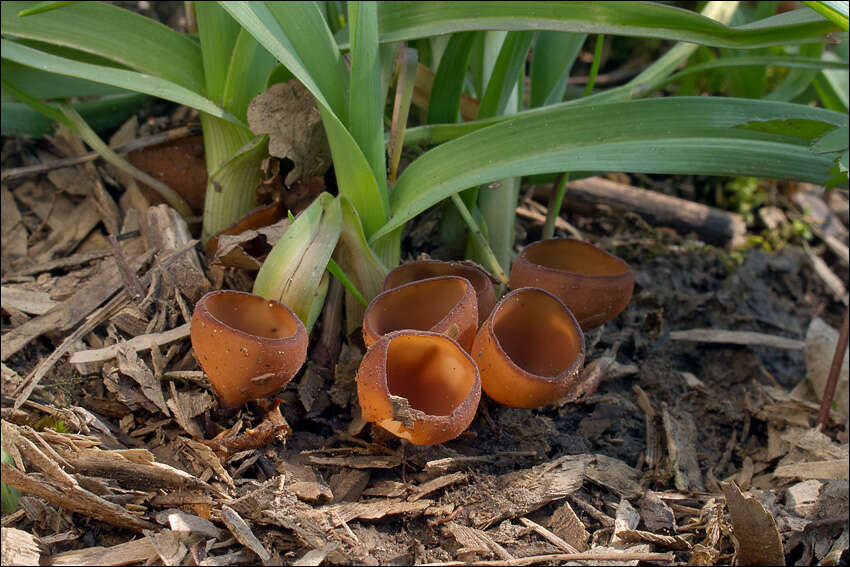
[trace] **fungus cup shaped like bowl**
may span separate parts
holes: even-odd
[[[538,241],[528,246],[518,254],[511,271],[509,284],[510,288],[535,287],[548,291],[558,297],[572,312],[585,331],[603,324],[623,311],[631,299],[634,285],[634,275],[628,264],[621,259],[586,242],[569,238],[562,238]]]
[[[376,296],[366,308],[363,323],[363,334],[365,343],[368,349],[382,336],[393,331],[408,329],[428,331],[447,334],[456,340],[464,349],[469,350],[478,327],[478,319],[477,302],[473,287],[469,280],[455,276],[443,276],[413,282],[390,289]]]
[[[479,368],[483,389],[492,399],[506,406],[520,408],[534,408],[553,403],[566,395],[578,382],[585,358],[585,337],[572,313],[558,298],[546,291],[536,288],[521,288],[512,291],[502,298],[476,335],[471,353]]]
[[[427,331],[403,330],[384,335],[367,351],[360,365],[356,379],[359,399],[363,418],[378,425],[397,436],[419,445],[432,445],[452,440],[466,430],[474,418],[481,396],[481,382],[478,369],[469,354],[454,340],[442,334]]]
[[[282,303],[249,293],[227,290],[220,290],[206,294],[197,302],[192,319],[190,335],[195,354],[202,368],[207,375],[223,407],[234,410],[248,401],[276,394],[296,375],[306,359],[308,338],[304,325],[292,311]]]
[[[482,324],[492,310],[496,303],[496,295],[493,281],[488,273],[479,265],[470,261],[450,262],[435,260],[421,260],[400,265],[388,273],[383,283],[383,290],[391,289],[410,282],[441,276],[456,276],[468,279],[475,290],[478,303],[478,324]]]

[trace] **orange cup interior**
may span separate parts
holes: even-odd
[[[499,302],[477,334],[471,351],[479,367],[484,391],[497,402],[511,407],[532,408],[552,403],[565,396],[577,382],[584,362],[585,348],[584,336],[572,313],[553,295],[543,290],[534,288],[520,288],[509,293]]]
[[[481,383],[478,369],[469,355],[457,342],[441,334],[422,331],[397,331],[384,336],[364,355],[357,376],[358,396],[364,419],[377,424],[399,437],[407,439],[414,443],[427,445],[441,443],[455,438],[468,427],[474,417],[480,399]]]
[[[391,289],[410,282],[441,276],[456,276],[468,279],[474,287],[478,303],[479,325],[484,321],[492,310],[496,302],[495,288],[489,275],[483,268],[471,261],[449,262],[434,260],[420,260],[400,265],[389,272],[383,283],[383,290]]]
[[[190,335],[195,355],[211,383],[223,407],[238,408],[247,401],[272,395],[280,391],[297,373],[306,359],[308,337],[304,326],[295,314],[282,303],[244,292],[221,290],[206,294],[197,302],[192,319]]]
[[[363,324],[364,341],[367,347],[371,347],[381,336],[394,331],[407,329],[414,330],[424,330],[451,334],[466,350],[470,347],[476,331],[478,320],[477,303],[471,283],[464,278],[453,276],[445,276],[411,282],[388,290],[376,296],[366,309]]]
[[[558,297],[573,313],[584,331],[600,325],[618,315],[627,305],[633,293],[634,277],[631,268],[621,259],[588,243],[568,238],[541,240],[528,246],[518,255],[512,268],[509,285],[513,289],[524,287],[536,287],[546,290]]]

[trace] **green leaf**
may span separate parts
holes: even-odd
[[[539,107],[562,102],[568,78],[576,58],[588,34],[556,32],[545,31],[537,33],[532,59],[530,79],[530,107]]]
[[[818,73],[817,69],[793,68],[777,87],[763,98],[771,100],[791,101],[807,90]],[[824,43],[801,45],[799,55],[815,58],[819,58],[824,50]]]
[[[850,109],[850,84],[847,59],[841,59],[836,53],[826,51],[822,56],[825,61],[843,65],[843,69],[825,69],[817,75],[813,83],[825,107],[845,113]],[[848,42],[847,34],[844,34],[844,43]]]
[[[204,75],[199,45],[189,38],[151,19],[122,8],[98,2],[75,2],[60,10],[19,18],[16,13],[34,7],[38,3],[6,1],[2,3],[2,35],[39,40],[53,44],[70,47],[109,59],[136,71],[164,79],[199,94],[204,94]],[[3,56],[8,57],[4,49]]]
[[[80,102],[72,105],[77,112],[84,118],[94,131],[101,132],[118,127],[139,110],[142,105],[151,99],[147,95],[134,93],[103,97],[97,100]],[[0,105],[2,116],[0,120],[3,136],[26,136],[39,138],[52,131],[54,122],[42,114],[37,112],[24,103],[20,102],[4,102]]]
[[[360,1],[349,1],[348,6],[349,28],[352,32],[350,96],[349,101],[349,129],[353,138],[363,152],[382,191],[386,191],[386,164],[383,140],[383,115],[384,97],[382,93],[381,66],[377,36],[377,7],[374,2]]]
[[[832,153],[846,150],[850,144],[850,128],[846,127],[842,127],[831,130],[818,139],[811,147],[811,151],[816,154]]]
[[[53,73],[81,78],[96,82],[107,84],[165,99],[192,107],[209,114],[239,124],[240,122],[236,117],[225,111],[208,99],[180,85],[158,77],[132,71],[83,63],[42,52],[19,44],[3,38],[0,42],[3,58]]]
[[[805,139],[810,140],[820,136],[834,128],[834,124],[830,122],[826,122],[818,120],[789,118],[787,119],[777,119],[762,121],[752,121],[732,126],[736,128],[766,133]]]
[[[357,299],[351,292],[347,293],[345,302],[347,329],[350,334],[361,324],[364,312],[364,306],[381,292],[382,283],[388,271],[369,246],[364,235],[361,223],[356,211],[350,202],[344,197],[339,198],[342,217],[342,224],[338,246],[334,252],[334,256],[338,264],[349,276],[354,286],[362,293],[365,304]]]
[[[397,60],[398,76],[393,109],[392,121],[387,150],[389,158],[389,178],[391,183],[395,183],[405,135],[410,106],[415,85],[415,81],[418,62],[418,51],[401,43]]]
[[[483,118],[504,114],[509,100],[516,87],[518,78],[524,71],[524,65],[528,51],[534,38],[534,32],[509,32],[505,38],[494,66],[479,108],[478,117]]]
[[[40,2],[28,9],[23,10],[17,14],[20,17],[24,17],[41,13],[57,9],[73,4],[73,1],[47,1],[45,2]]]
[[[439,146],[414,161],[400,177],[391,195],[392,217],[371,239],[377,239],[401,226],[416,215],[443,199],[465,188],[513,176],[565,171],[631,171],[649,173],[731,175],[795,179],[821,183],[830,161],[807,151],[812,139],[773,134],[733,127],[739,124],[791,120],[803,126],[818,122],[840,126],[847,125],[847,115],[796,104],[742,99],[699,97],[671,97],[576,107],[556,107],[517,114],[509,119]]]
[[[340,64],[345,66],[339,59],[329,55],[323,60],[317,59],[317,55],[326,51],[310,45],[316,41],[308,32],[310,27],[298,28],[297,23],[290,22],[286,33],[264,3],[222,2],[224,8],[307,88],[315,98],[324,124],[331,150],[340,193],[348,197],[361,215],[366,233],[371,234],[385,222],[388,207],[386,194],[380,190],[377,181],[367,160],[333,107],[337,106],[347,113],[344,94],[339,79],[327,78],[328,70],[338,73]],[[310,58],[302,60],[301,54],[295,47],[296,42],[304,52],[310,53]],[[290,42],[289,32],[294,29],[295,35]],[[324,26],[324,21],[318,11],[316,15]],[[326,28],[318,37],[329,34]],[[283,4],[276,4],[278,12]],[[288,6],[299,3],[284,3]]]
[[[323,193],[297,217],[273,248],[256,277],[253,292],[266,298],[280,301],[292,309],[306,324],[315,299],[315,295],[340,234],[341,224],[341,213],[339,200],[327,193]]]
[[[207,96],[218,104],[223,102],[224,93],[231,57],[237,36],[240,30],[239,24],[225,11],[217,4],[213,2],[193,2],[200,40],[206,92]]]
[[[245,29],[240,30],[229,61],[227,78],[224,89],[222,102],[225,109],[241,119],[245,119],[247,108],[253,98],[265,90],[269,77],[277,63],[273,56],[254,39]]]
[[[647,37],[688,42],[717,47],[746,48],[762,47],[820,41],[825,34],[837,29],[835,25],[809,10],[794,10],[739,27],[726,26],[704,16],[668,5],[642,2],[604,2],[589,4],[585,2],[539,2],[482,1],[478,2],[381,2],[379,13],[380,42],[410,40],[435,35],[474,30],[545,30]],[[346,30],[341,30],[338,40],[342,49],[347,47]]]
[[[435,75],[428,106],[428,123],[449,123],[457,121],[461,95],[473,44],[476,39],[476,33],[457,33],[452,35],[440,60],[439,66]]]
[[[848,1],[804,1],[803,3],[825,17],[845,31],[848,31]]]
[[[78,97],[91,97],[122,94],[127,95],[130,91],[109,85],[66,76],[49,73],[8,60],[4,60],[2,64],[2,73],[4,78],[26,92],[31,93],[41,99],[48,99]],[[15,100],[4,91],[3,102]]]

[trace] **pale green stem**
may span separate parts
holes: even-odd
[[[470,234],[472,235],[484,256],[483,259],[486,267],[504,284],[508,284],[508,278],[490,246],[462,199],[458,193],[454,193],[451,197],[453,203],[470,230]]]
[[[545,223],[543,228],[541,240],[549,239],[553,237],[557,218],[558,218],[562,206],[563,200],[565,194],[566,184],[570,177],[570,172],[564,172],[559,175],[554,192],[551,197]]]
[[[584,96],[589,96],[592,92],[599,69],[604,42],[604,34],[598,34],[596,40],[594,55],[585,90]]]

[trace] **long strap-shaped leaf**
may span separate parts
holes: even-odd
[[[666,5],[644,2],[615,2],[480,1],[476,2],[384,2],[380,4],[379,23],[382,42],[393,42],[469,30],[544,30],[648,37],[697,43],[710,46],[739,48],[763,47],[816,41],[829,32],[839,30],[837,26],[811,10],[795,10],[736,28],[724,25],[696,13]],[[344,28],[338,38],[341,48],[347,48],[347,32]]]
[[[34,6],[38,2],[24,2],[4,1],[2,5],[2,34],[71,47],[115,61],[137,71],[164,79],[200,94],[205,92],[204,77],[199,46],[189,38],[151,19],[125,9],[99,2],[76,2],[60,9],[24,17],[17,17],[18,12]]]
[[[565,107],[526,113],[443,144],[415,160],[400,177],[391,196],[392,218],[371,239],[377,239],[399,227],[419,213],[452,194],[465,188],[513,176],[564,171],[622,171],[724,175],[745,175],[824,182],[830,161],[812,154],[807,148],[813,139],[774,135],[734,127],[748,122],[793,119],[821,121],[838,126],[847,125],[847,115],[803,105],[743,99],[699,97],[671,97],[578,107]]]
[[[10,40],[2,39],[0,43],[3,58],[46,71],[85,79],[115,86],[169,100],[192,107],[209,114],[242,125],[241,121],[214,103],[197,92],[165,79],[143,73],[80,62],[54,55],[22,45]]]
[[[325,91],[334,89],[327,86],[323,89],[314,77],[315,69],[336,65],[335,61],[326,61],[324,66],[314,62],[308,66],[294,45],[287,33],[277,24],[278,20],[263,2],[221,2],[222,6],[296,77],[315,97],[328,137],[340,190],[352,203],[360,214],[367,237],[377,230],[386,220],[386,197],[380,190],[369,163],[347,129],[344,122],[335,110],[335,106],[345,107],[343,102],[331,103]],[[278,13],[289,3],[276,7]],[[310,39],[305,36],[304,42]]]

